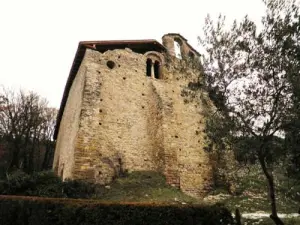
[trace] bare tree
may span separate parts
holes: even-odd
[[[32,92],[26,92],[21,90],[17,92],[2,88],[0,114],[0,135],[5,142],[10,156],[10,161],[7,170],[18,169],[23,169],[27,172],[32,172],[41,167],[39,164],[42,149],[45,153],[45,157],[43,167],[49,162],[53,148],[52,134],[54,127],[54,120],[56,112],[56,109],[51,109],[47,106],[48,102],[37,94]]]

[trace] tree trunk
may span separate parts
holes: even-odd
[[[19,151],[14,149],[13,151],[12,158],[10,165],[8,167],[8,171],[10,171],[14,169],[18,169],[19,167]]]
[[[239,210],[240,209],[236,208],[235,215],[236,225],[242,225],[241,219],[241,215]]]
[[[9,138],[8,140],[9,144],[9,147],[12,152],[11,159],[10,163],[7,169],[9,171],[11,171],[15,169],[19,169],[20,165],[20,149],[18,144],[19,140],[18,139],[14,140]]]
[[[264,157],[260,156],[258,157],[262,169],[267,180],[268,184],[268,188],[269,198],[271,202],[271,213],[270,217],[274,222],[277,225],[284,225],[283,221],[278,217],[277,212],[276,202],[275,193],[274,181],[272,173],[269,172],[266,166],[265,160]]]

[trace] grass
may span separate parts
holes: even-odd
[[[240,210],[241,214],[261,211],[266,213],[270,213],[270,204],[267,195],[267,188],[265,178],[258,166],[254,166],[249,170],[245,169],[239,170],[236,195],[229,195],[225,189],[220,187],[213,190],[208,197],[214,197],[214,201],[205,201],[193,198],[183,193],[177,188],[167,185],[164,176],[156,172],[148,171],[138,171],[127,174],[126,176],[117,178],[114,182],[109,185],[105,186],[84,184],[80,182],[70,181],[63,183],[51,173],[47,172],[40,173],[34,176],[27,176],[21,173],[11,176],[9,186],[13,192],[8,194],[28,195],[35,196],[66,198],[84,198],[101,200],[111,202],[143,202],[156,203],[179,204],[212,204],[217,202],[223,204],[230,210],[234,212],[237,207]],[[300,187],[298,180],[294,179],[288,179],[282,174],[280,170],[275,171],[276,182],[278,213],[295,213],[299,211],[300,199],[297,193],[300,193]],[[274,224],[269,217],[255,220],[243,219],[244,224],[257,224],[268,225]],[[286,224],[300,225],[300,218],[288,218],[284,220]],[[0,190],[6,190],[5,187],[0,183]]]
[[[116,179],[112,184],[107,187],[105,192],[100,196],[95,196],[95,198],[100,198],[103,200],[113,201],[118,202],[123,201],[128,202],[132,201],[137,202],[153,202],[176,203],[195,203],[199,202],[199,201],[183,193],[177,188],[167,185],[164,176],[158,173],[149,171],[145,171],[141,172],[133,172],[129,174],[125,177]]]
[[[117,178],[116,180],[109,185],[105,186],[77,181],[69,181],[63,182],[51,172],[42,172],[30,175],[18,171],[7,176],[7,178],[0,180],[0,194],[48,197],[65,198],[97,199],[112,202],[152,202],[181,204],[184,203],[199,203],[199,201],[183,193],[177,188],[167,185],[164,176],[156,172],[148,171],[138,171],[126,174],[126,176]]]
[[[218,202],[222,203],[233,212],[238,208],[241,214],[259,212],[270,213],[270,202],[267,195],[268,191],[266,180],[258,165],[252,165],[249,170],[245,168],[240,170],[239,169],[236,195],[229,195],[225,188],[218,188],[209,194],[220,197]],[[287,178],[280,167],[279,165],[274,171],[274,175],[276,187],[276,196],[278,213],[284,213],[289,214],[298,212],[300,204],[300,187],[298,179]],[[275,223],[269,218],[263,218],[261,219],[243,219],[245,225],[250,224],[270,225]],[[300,225],[300,217],[295,218],[287,218],[283,219],[286,225]]]

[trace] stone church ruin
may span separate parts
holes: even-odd
[[[183,192],[196,197],[201,196],[211,184],[212,176],[212,170],[208,155],[204,150],[205,127],[205,119],[203,115],[204,104],[196,98],[187,100],[184,94],[190,84],[198,82],[199,72],[190,68],[182,69],[180,61],[187,59],[196,60],[201,56],[194,48],[190,46],[185,38],[178,34],[171,33],[163,36],[161,44],[155,40],[90,41],[80,42],[73,63],[65,88],[57,120],[55,133],[56,147],[53,167],[56,173],[63,179],[74,179],[103,184],[107,184],[122,173],[126,171],[156,171],[165,175],[168,184],[180,188]],[[179,45],[180,53],[175,51]]]

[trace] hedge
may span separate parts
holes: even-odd
[[[94,184],[73,180],[66,181],[64,182],[51,171],[47,171],[39,172],[31,174],[27,174],[22,171],[16,171],[12,173],[7,175],[8,176],[0,180],[0,195],[10,195],[33,196],[45,197],[64,198],[92,198],[96,194],[101,195],[101,190],[105,192],[105,187],[99,188]],[[96,193],[96,186],[98,191]]]
[[[231,214],[226,208],[216,205],[212,206],[192,205],[174,205],[147,203],[111,203],[92,200],[53,198],[49,198],[0,195],[0,224],[5,225],[94,225],[101,224],[106,225],[122,225],[126,224],[135,225],[200,225],[227,225],[234,224]]]

